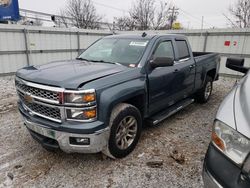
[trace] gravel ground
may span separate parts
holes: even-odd
[[[14,86],[13,77],[0,78],[0,120],[1,124],[0,129],[0,187],[107,187],[105,188],[117,187],[203,187],[201,174],[203,161],[210,139],[211,128],[216,112],[221,101],[236,81],[232,79],[222,79],[214,84],[214,92],[208,104],[193,104],[166,120],[158,126],[145,129],[138,145],[134,152],[124,159],[118,160],[113,160],[105,157],[101,154],[66,154],[60,151],[53,153],[48,152],[32,139],[23,125],[21,118],[16,107],[16,98]]]

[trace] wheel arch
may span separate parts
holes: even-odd
[[[142,85],[139,80],[138,86],[134,84],[136,83],[131,84],[130,83],[128,88],[128,84],[124,85],[123,84],[116,87],[113,87],[106,90],[101,93],[99,101],[100,101],[98,109],[99,115],[99,119],[104,122],[108,126],[110,118],[111,113],[115,106],[121,103],[126,103],[134,106],[140,111],[141,115],[142,119],[143,118],[146,112],[146,104],[147,106],[146,97],[146,91],[144,85]]]

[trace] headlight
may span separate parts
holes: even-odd
[[[97,115],[97,111],[96,107],[92,107],[94,108],[82,109],[66,109],[67,119],[70,120],[82,121],[91,120],[95,119]]]
[[[239,165],[241,165],[244,161],[250,151],[250,140],[238,132],[227,125],[220,121],[216,120],[214,124],[213,130],[212,133],[212,140],[213,144],[227,156],[232,160]]]
[[[93,121],[97,118],[96,98],[96,94],[94,89],[90,89],[90,90],[77,91],[73,91],[67,90],[64,92],[64,100],[63,104],[65,104],[66,108],[65,108],[67,120],[76,121],[86,122]]]
[[[80,104],[78,105],[85,103],[93,102],[96,101],[96,97],[95,90],[84,90],[86,91],[72,92],[65,92],[65,101],[66,105],[67,103],[69,104],[71,103],[76,104]]]

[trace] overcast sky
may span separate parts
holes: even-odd
[[[179,15],[178,19],[185,27],[192,28],[201,28],[201,19],[204,15],[204,27],[206,28],[215,27],[220,28],[227,27],[228,23],[226,19],[223,15],[223,13],[229,15],[228,11],[228,7],[233,4],[238,0],[171,0],[179,9]],[[130,8],[132,4],[135,0],[93,0],[94,4],[96,7],[98,14],[103,15],[104,21],[112,22],[114,17],[118,17],[120,16],[127,15]],[[54,14],[58,14],[59,10],[64,7],[67,0],[19,0],[19,4],[20,8]],[[161,0],[155,0],[158,5]]]

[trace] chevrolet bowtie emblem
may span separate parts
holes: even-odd
[[[33,101],[33,98],[29,95],[25,94],[27,95],[24,95],[24,98],[25,102],[30,103],[34,102]]]

